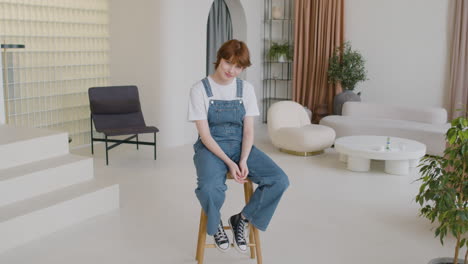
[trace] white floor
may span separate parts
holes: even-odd
[[[298,157],[279,152],[267,141],[265,125],[257,130],[256,145],[270,155],[290,177],[291,185],[280,204],[267,232],[261,232],[262,248],[265,264],[285,263],[374,264],[426,263],[433,257],[452,256],[452,240],[447,241],[444,247],[434,237],[429,221],[418,217],[418,207],[414,200],[419,184],[413,181],[418,177],[415,169],[410,176],[396,176],[383,173],[383,162],[373,162],[371,173],[358,173],[347,171],[344,164],[339,162],[337,153],[332,149],[321,155],[312,157]],[[192,160],[193,151],[191,145],[158,151],[158,161],[152,160],[152,147],[144,146],[137,152],[133,146],[121,146],[110,151],[110,166],[106,167],[103,146],[97,145],[95,157],[95,177],[119,180],[121,196],[121,209],[51,235],[0,255],[0,263],[11,264],[29,263],[40,264],[149,263],[194,263],[200,208],[194,192],[196,182],[195,171]],[[234,182],[228,182],[229,189],[222,214],[225,222],[228,216],[241,210],[243,203],[242,187]],[[234,249],[224,255],[215,249],[206,249],[205,263],[257,263],[246,256],[237,253]],[[84,148],[72,151],[77,154],[90,156],[90,148]]]

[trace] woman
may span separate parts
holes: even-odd
[[[289,182],[285,173],[267,156],[253,145],[254,133],[254,116],[258,116],[259,112],[253,86],[247,82],[236,78],[243,70],[251,65],[247,46],[242,41],[230,40],[223,44],[217,53],[217,60],[215,64],[215,72],[194,85],[191,90],[189,105],[189,120],[195,122],[200,137],[194,145],[194,163],[196,168],[198,185],[195,192],[208,219],[207,228],[207,233],[214,236],[215,243],[218,249],[225,251],[229,249],[229,240],[223,228],[220,211],[225,199],[226,183],[226,172],[230,172],[236,182],[243,184],[249,179],[259,185],[250,201],[239,214],[234,215],[229,218],[229,224],[232,229],[235,247],[241,252],[247,252],[246,230],[249,223],[261,230],[265,231],[283,193],[287,189]]]

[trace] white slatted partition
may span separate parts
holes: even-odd
[[[5,44],[24,44],[26,48],[16,49],[8,49],[4,52],[6,68],[3,73],[7,83],[5,88],[6,123],[24,127],[37,127],[58,129],[68,132],[73,141],[72,146],[80,145],[89,143],[89,106],[87,92],[88,87],[109,85],[110,81],[109,62],[109,29],[108,0],[0,0],[0,43]]]

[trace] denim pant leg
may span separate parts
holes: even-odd
[[[265,231],[284,192],[290,184],[287,176],[279,166],[264,153],[254,146],[253,145],[251,152],[247,161],[247,165],[249,169],[249,179],[258,185],[249,203],[244,208],[242,211],[243,215],[257,228],[263,231]]]
[[[197,187],[195,191],[196,195],[199,200],[202,207],[208,218],[207,229],[207,233],[210,235],[214,235],[220,222],[220,210],[225,200],[225,192],[227,188],[226,183],[225,185],[226,179],[227,167],[223,161],[216,156],[202,144],[196,147],[194,158],[193,157],[197,173]]]

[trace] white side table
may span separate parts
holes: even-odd
[[[412,140],[394,137],[390,137],[390,149],[386,150],[387,136],[373,136],[366,135],[362,136],[350,136],[339,138],[335,141],[335,149],[340,155],[340,160],[347,163],[347,168],[352,171],[363,172],[369,171],[370,167],[370,160],[385,160],[385,172],[389,174],[400,175],[407,175],[410,167],[416,167],[420,159],[426,154],[426,148],[425,144]]]

